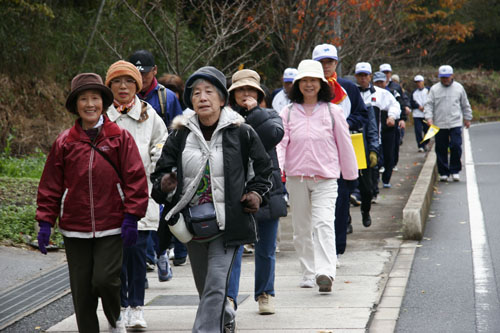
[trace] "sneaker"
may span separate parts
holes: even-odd
[[[368,227],[370,226],[372,222],[369,212],[361,212],[362,216],[362,222],[363,226]]]
[[[253,254],[254,252],[254,245],[252,244],[244,244],[243,254]]]
[[[337,254],[336,263],[336,268],[340,268],[341,264],[340,263],[341,254]]]
[[[108,321],[108,331],[112,333],[127,333],[125,322],[126,321],[122,320],[122,316],[120,313],[120,316],[118,320],[116,321],[115,326],[117,327],[113,327]]]
[[[419,149],[418,147],[418,152],[425,152],[425,149],[421,147]]]
[[[393,186],[389,183],[384,183],[383,186],[383,188],[390,188]]]
[[[225,324],[224,327],[224,333],[232,333],[236,332],[236,323],[234,319],[232,319],[232,320]]]
[[[456,182],[460,181],[460,177],[458,173],[454,173],[456,174],[452,174],[452,178],[454,182]]]
[[[315,285],[315,280],[313,278],[309,278],[303,277],[302,281],[299,284],[300,288],[313,288]]]
[[[332,289],[333,279],[326,275],[319,275],[316,279],[316,283],[319,287],[319,292],[331,292]]]
[[[448,180],[448,176],[446,175],[440,175],[439,178],[440,181],[443,182],[447,182]]]
[[[352,234],[353,232],[353,228],[351,223],[350,223],[347,225],[346,234]]]
[[[273,296],[265,293],[259,295],[257,299],[259,307],[259,314],[264,315],[268,315],[273,314],[275,313],[274,298]]]
[[[168,259],[170,260],[174,259],[175,255],[174,250],[173,248],[167,250]]]
[[[356,194],[355,195],[354,193],[350,195],[350,202],[353,206],[357,206],[356,207],[361,205],[361,201]]]
[[[371,203],[376,204],[377,202],[377,194],[375,194],[372,196]]]
[[[176,266],[183,266],[187,264],[187,257],[184,257],[180,258],[174,258],[173,261],[173,265]]]
[[[135,307],[132,307],[130,310],[129,321],[127,327],[132,328],[147,328],[147,324],[144,318],[143,309],[139,306]]]
[[[151,272],[155,270],[155,264],[148,261],[146,261],[146,270],[147,272]]]
[[[379,173],[384,173],[385,171],[385,167],[381,167],[379,170]]]
[[[394,166],[392,170],[394,172],[398,172],[399,171],[397,166]]]
[[[167,255],[169,254],[165,254],[165,255],[160,256],[157,262],[158,272],[158,277],[160,282],[163,282],[171,280],[173,275],[172,272]]]

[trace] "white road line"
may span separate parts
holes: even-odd
[[[465,160],[468,205],[469,211],[469,219],[474,276],[476,312],[476,328],[477,332],[485,332],[489,331],[488,322],[488,317],[492,315],[490,305],[488,301],[488,293],[495,284],[494,271],[493,273],[492,261],[486,234],[484,219],[476,177],[475,169],[470,142],[469,131],[465,128],[464,133]]]

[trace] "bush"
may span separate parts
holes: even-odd
[[[18,158],[18,157],[9,156],[5,153],[0,155],[0,176],[10,177],[15,178],[28,178],[39,179],[41,177],[46,159],[46,155],[38,151],[37,155],[25,157]]]

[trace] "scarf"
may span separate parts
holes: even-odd
[[[127,104],[121,104],[117,101],[115,99],[113,103],[117,111],[121,113],[122,114],[127,114],[129,110],[130,110],[134,107],[135,103],[135,98],[133,98],[131,102]]]
[[[331,77],[327,79],[330,86],[334,95],[333,99],[330,101],[335,104],[340,104],[346,97],[347,96],[345,92],[341,86],[337,81],[337,74],[335,71]]]
[[[144,93],[139,92],[137,95],[138,95],[141,100],[145,100],[147,99],[146,97],[155,89],[158,84],[156,77],[153,77],[153,80],[151,84],[149,89]]]

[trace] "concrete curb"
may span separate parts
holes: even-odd
[[[402,225],[403,239],[408,240],[421,240],[424,232],[425,224],[430,207],[433,192],[433,188],[437,177],[436,158],[435,152],[432,149],[428,154],[425,161],[413,190],[403,210],[403,218]]]

